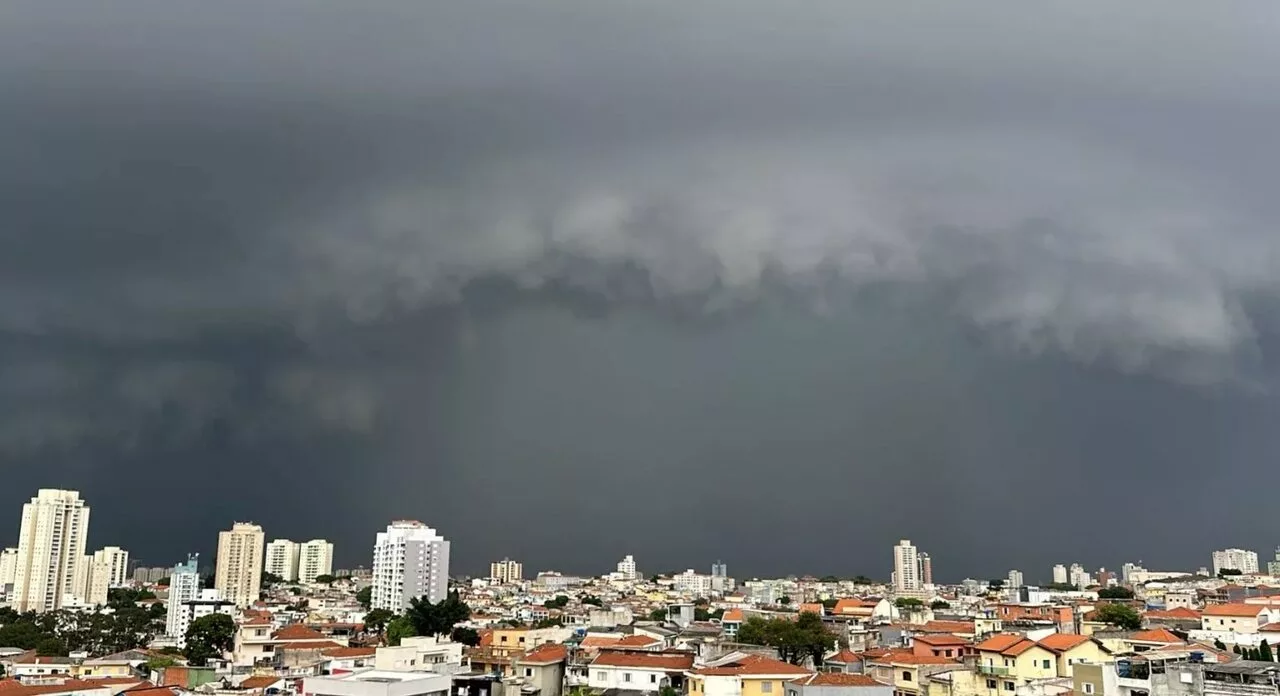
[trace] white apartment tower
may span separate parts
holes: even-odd
[[[84,561],[90,509],[75,490],[40,489],[35,497],[24,505],[17,554],[14,564],[14,589],[9,604],[18,612],[34,611],[42,612],[60,609],[67,599],[81,592],[75,586],[79,568]]]
[[[321,539],[313,539],[299,545],[298,562],[298,580],[303,583],[314,583],[317,577],[332,574],[333,556],[333,544]]]
[[[1052,583],[1060,585],[1068,583],[1068,571],[1066,566],[1062,564],[1056,564],[1052,570]]]
[[[895,590],[899,593],[910,593],[922,591],[923,587],[919,554],[916,547],[911,544],[910,540],[902,539],[894,548],[894,564],[893,579]]]
[[[1214,551],[1212,555],[1212,569],[1215,576],[1219,575],[1222,570],[1231,570],[1238,571],[1243,574],[1257,574],[1259,569],[1257,552],[1236,548],[1231,548],[1219,551]]]
[[[1020,570],[1010,570],[1007,577],[1007,587],[1010,589],[1020,589],[1023,585],[1023,574]]]
[[[432,602],[442,601],[448,594],[449,555],[450,543],[433,529],[418,521],[392,521],[385,531],[377,534],[374,550],[371,607],[385,609],[397,614],[403,611],[414,597],[423,597]]]
[[[188,555],[187,563],[175,565],[170,574],[170,582],[168,594],[166,626],[166,635],[177,639],[181,642],[185,642],[185,635],[188,624],[187,613],[183,605],[198,598],[200,591],[200,579],[198,567],[198,554]]]
[[[490,581],[498,583],[508,583],[519,582],[522,578],[522,564],[505,557],[502,561],[495,562],[491,563],[490,572]]]
[[[633,581],[637,578],[636,564],[633,555],[627,555],[617,564],[616,571],[623,579]]]
[[[105,582],[111,587],[123,586],[128,580],[129,553],[117,546],[108,546],[95,552],[93,558],[95,564],[100,564],[105,570],[106,578]]]
[[[289,582],[298,581],[300,544],[287,539],[277,539],[267,544],[265,554],[265,562],[264,567],[265,571],[280,577]]]
[[[258,600],[263,569],[264,535],[262,528],[257,524],[236,522],[230,531],[220,531],[215,573],[215,587],[222,598],[244,609]]]
[[[17,548],[6,548],[0,551],[0,596],[7,596],[12,589],[15,579],[17,566],[18,552]]]

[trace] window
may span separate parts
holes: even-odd
[[[1094,684],[1085,682],[1083,685],[1083,690],[1085,694],[1094,694]]]
[[[769,681],[765,681],[761,683],[761,693],[772,693],[773,689],[773,682]]]
[[[997,689],[998,687],[997,681],[993,679],[986,679],[986,687],[989,689]]]
[[[1015,686],[1014,682],[1010,682],[1006,681],[1003,686],[1005,691],[1009,691],[1011,692],[1015,690]]]
[[[607,679],[607,673],[603,671],[599,671],[595,674],[597,675],[597,679],[603,681]]]
[[[1046,670],[1050,668],[1050,660],[1046,659],[1042,661],[1042,668]]]
[[[945,651],[945,657],[952,657],[953,655],[953,650],[949,649]]]
[[[656,683],[657,679],[656,674],[651,674],[649,675],[650,679],[650,683]]]
[[[630,682],[632,681],[631,677],[632,677],[631,673],[624,673],[623,677],[623,681],[626,682]]]
[[[911,672],[906,670],[902,671],[902,681],[910,682],[912,679]]]
[[[527,677],[532,677],[533,675],[533,669],[531,668],[525,668],[524,672],[524,676]]]

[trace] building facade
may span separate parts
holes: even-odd
[[[1256,574],[1259,569],[1257,552],[1236,548],[1231,548],[1219,551],[1214,551],[1212,555],[1212,572],[1216,576],[1224,570],[1238,571],[1242,574]]]
[[[318,577],[332,574],[333,556],[333,544],[321,539],[314,539],[303,543],[299,546],[298,561],[298,581],[304,583],[314,583]]]
[[[893,581],[895,590],[899,593],[907,593],[918,592],[923,589],[919,555],[916,547],[911,544],[910,540],[902,539],[894,548],[894,559]]]
[[[1017,589],[1022,587],[1024,583],[1023,575],[1021,571],[1015,569],[1009,571],[1007,579],[1007,587],[1010,589]]]
[[[446,598],[448,587],[449,557],[449,542],[433,529],[418,521],[393,521],[386,530],[377,534],[374,551],[371,606],[399,613],[405,609],[413,597],[423,597],[435,603]]]
[[[200,578],[198,566],[198,555],[188,555],[188,560],[184,563],[175,565],[171,572],[167,606],[166,627],[166,635],[180,639],[185,637],[186,625],[183,606],[186,602],[196,599],[200,590]]]
[[[95,563],[104,567],[106,574],[106,583],[112,587],[123,586],[129,579],[128,571],[129,563],[129,553],[117,546],[108,546],[95,552],[93,558]]]
[[[41,612],[59,609],[76,593],[77,574],[84,561],[90,509],[75,490],[41,489],[31,501],[24,505],[14,573],[14,589],[9,604],[18,612],[34,611]]]
[[[518,582],[522,580],[522,564],[505,558],[501,561],[491,563],[490,570],[490,580],[499,583],[507,583]]]
[[[266,545],[264,567],[265,572],[278,576],[287,582],[298,581],[300,544],[287,539],[276,539]]]
[[[623,579],[634,581],[637,577],[637,572],[635,558],[631,555],[627,555],[617,564],[616,571]]]
[[[241,608],[247,607],[258,599],[263,569],[264,537],[262,528],[257,524],[236,522],[231,530],[220,532],[215,573],[215,586],[221,597]]]

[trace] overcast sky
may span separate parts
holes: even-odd
[[[0,10],[0,546],[15,542],[21,503],[39,487],[79,488],[94,506],[91,545],[121,544],[150,565],[172,564],[190,550],[213,551],[216,532],[238,518],[262,522],[269,537],[332,539],[341,565],[368,564],[374,533],[394,517],[420,518],[452,539],[455,573],[510,555],[534,569],[603,572],[627,552],[648,572],[728,562],[731,574],[889,574],[892,543],[907,536],[932,555],[940,579],[999,576],[1015,566],[1040,581],[1054,562],[1196,568],[1221,546],[1248,546],[1269,557],[1280,435],[1280,229],[1280,15],[1273,0],[1228,3],[1110,2],[586,1],[87,3],[9,0]]]

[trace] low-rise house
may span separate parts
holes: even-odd
[[[1207,606],[1201,615],[1201,629],[1205,631],[1240,633],[1257,633],[1260,627],[1273,621],[1277,611],[1266,605],[1242,603],[1238,604],[1224,604]]]
[[[793,680],[786,684],[786,696],[893,696],[893,687],[865,675],[827,672],[821,672]]]
[[[958,658],[973,652],[970,641],[952,634],[925,634],[913,636],[910,640],[913,654],[920,656],[931,656],[951,658]]]
[[[1090,637],[1076,634],[1056,633],[1043,637],[1038,641],[1038,645],[1049,650],[1056,655],[1056,676],[1060,678],[1068,678],[1072,676],[1076,664],[1087,662],[1102,662],[1110,653],[1101,642]]]
[[[440,640],[432,636],[414,636],[403,638],[399,646],[384,646],[376,648],[375,669],[382,671],[429,671],[450,672],[463,663],[464,645],[450,640]]]
[[[562,644],[546,643],[533,650],[514,659],[513,669],[520,684],[520,694],[535,694],[542,696],[561,696],[565,683],[567,656],[567,647]]]
[[[70,677],[76,665],[71,658],[63,656],[38,656],[32,653],[10,663],[8,675],[23,681],[39,678],[59,676]]]
[[[386,672],[374,670],[339,676],[306,677],[303,681],[303,692],[309,696],[448,696],[451,683],[449,676],[425,672],[420,673]]]
[[[1144,625],[1148,628],[1162,628],[1186,631],[1202,628],[1202,613],[1193,609],[1184,607],[1178,607],[1171,609],[1146,611],[1142,614]]]
[[[326,662],[324,672],[333,675],[345,674],[375,667],[377,647],[370,646],[368,647],[340,647],[326,649],[322,651],[323,658]]]
[[[917,696],[927,693],[927,677],[936,673],[964,668],[957,659],[930,655],[916,655],[908,651],[893,651],[882,657],[869,659],[866,666],[868,675],[878,680],[893,684],[895,693],[899,696]]]
[[[997,634],[976,645],[978,655],[977,670],[991,682],[1002,682],[1001,690],[1015,691],[1017,684],[1033,680],[1057,677],[1057,654],[1033,640],[1019,634]]]
[[[686,672],[693,668],[693,655],[686,652],[664,652],[617,650],[603,650],[592,661],[588,669],[588,685],[594,689],[620,689],[633,691],[658,692],[666,685],[681,690]]]
[[[687,671],[689,696],[784,696],[785,684],[797,678],[813,674],[812,670],[778,660],[757,655],[732,655],[699,668]]]

